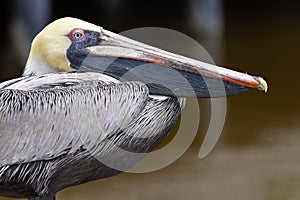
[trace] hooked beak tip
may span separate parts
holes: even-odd
[[[257,79],[259,86],[258,84],[258,89],[262,91],[267,92],[268,90],[268,85],[266,81],[261,77],[257,77],[256,81]]]

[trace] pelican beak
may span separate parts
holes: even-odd
[[[73,54],[69,59],[72,67],[82,71],[94,71],[106,74],[122,81],[141,81],[148,85],[151,94],[186,97],[218,97],[236,94],[253,88],[267,92],[267,83],[263,78],[246,74],[210,64],[165,51],[133,40],[105,30],[101,30],[98,34],[94,34],[97,38],[97,44],[90,45]]]

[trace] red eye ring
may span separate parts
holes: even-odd
[[[84,38],[85,33],[84,32],[82,29],[75,29],[71,31],[68,35],[71,40],[75,41],[82,40],[80,39]]]

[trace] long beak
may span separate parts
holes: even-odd
[[[130,39],[108,31],[103,30],[99,37],[101,42],[96,46],[91,46],[86,48],[88,55],[79,70],[84,71],[95,71],[107,74],[123,81],[140,81],[147,84],[152,94],[177,96],[186,97],[216,97],[236,94],[254,88],[267,92],[267,82],[262,78],[257,76],[253,76],[217,66],[162,50]]]

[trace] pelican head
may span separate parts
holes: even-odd
[[[210,97],[230,95],[245,91],[254,88],[265,91],[267,90],[267,85],[263,78],[242,73],[231,70],[206,63],[169,52],[135,41],[103,29],[103,28],[78,19],[68,17],[56,20],[44,28],[35,38],[32,43],[30,54],[24,71],[24,75],[37,75],[54,72],[75,71],[83,72],[92,71],[106,74],[122,81],[141,81],[148,85],[150,93],[159,95],[189,97]]]

